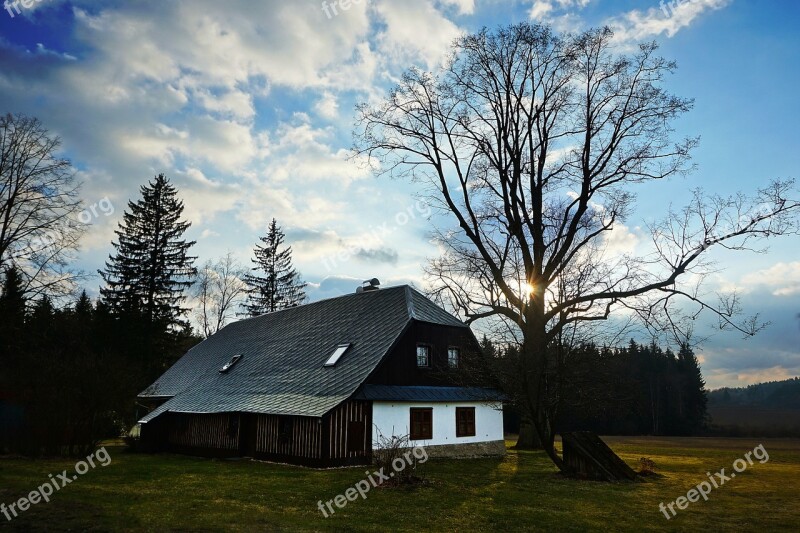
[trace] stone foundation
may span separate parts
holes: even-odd
[[[472,443],[424,446],[424,448],[429,457],[458,458],[495,457],[502,456],[506,453],[505,440]]]

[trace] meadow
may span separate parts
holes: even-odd
[[[152,455],[130,453],[117,443],[106,445],[112,461],[107,467],[97,466],[52,495],[50,503],[40,502],[10,521],[0,514],[0,530],[163,531],[175,530],[358,531],[390,530],[405,531],[583,531],[587,530],[658,531],[710,530],[719,531],[800,531],[800,510],[796,498],[800,490],[800,440],[778,439],[607,437],[608,444],[634,468],[643,456],[655,462],[657,474],[640,482],[612,484],[562,478],[541,452],[509,450],[503,459],[443,460],[430,459],[421,468],[425,483],[411,487],[377,487],[326,518],[317,504],[332,499],[365,478],[365,467],[319,470],[244,460],[215,460],[168,454]],[[0,503],[11,504],[64,470],[73,471],[75,460],[4,457],[0,459]],[[671,502],[724,467],[729,474],[733,463],[761,443],[769,454],[769,461],[755,463],[701,499],[667,521],[658,504]]]

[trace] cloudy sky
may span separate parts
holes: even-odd
[[[669,204],[683,205],[694,186],[725,194],[753,190],[773,178],[796,177],[800,162],[797,136],[800,102],[797,97],[800,3],[733,0],[620,1],[600,0],[499,0],[223,1],[89,1],[25,0],[30,7],[8,2],[0,15],[0,112],[20,112],[36,116],[63,139],[63,148],[78,170],[87,206],[108,198],[117,209],[109,217],[99,211],[82,246],[80,267],[94,272],[108,255],[113,232],[128,199],[135,196],[140,184],[164,171],[180,189],[201,262],[232,251],[245,262],[270,218],[277,217],[293,247],[296,264],[309,284],[312,300],[353,291],[358,280],[377,276],[386,284],[409,282],[422,286],[422,265],[438,252],[428,239],[427,207],[415,200],[413,184],[376,178],[348,157],[355,103],[380,99],[404,69],[412,65],[434,69],[458,32],[534,19],[567,31],[602,25],[611,26],[622,49],[650,39],[660,42],[662,54],[679,62],[679,71],[667,82],[671,92],[696,99],[695,110],[675,124],[680,134],[702,136],[695,158],[699,168],[692,176],[640,189],[639,209],[619,234],[620,245],[634,247],[644,236],[645,223],[665,213]],[[709,386],[736,385],[800,375],[800,238],[789,237],[771,242],[769,254],[717,255],[726,269],[711,280],[713,288],[742,290],[748,308],[773,324],[755,339],[744,341],[736,334],[718,334],[703,346],[700,356]],[[96,293],[97,279],[87,288]]]

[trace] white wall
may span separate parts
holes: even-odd
[[[480,402],[429,403],[379,402],[375,401],[373,405],[373,426],[372,431],[373,445],[376,445],[379,432],[385,437],[406,435],[410,434],[410,407],[432,408],[433,439],[429,440],[411,441],[411,445],[420,445],[425,446],[466,443],[485,442],[503,440],[503,416],[499,404]],[[475,407],[475,436],[467,437],[456,437],[456,407]]]

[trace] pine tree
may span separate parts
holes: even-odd
[[[705,426],[707,415],[707,394],[705,388],[705,382],[697,358],[689,345],[685,343],[681,345],[677,360],[679,370],[683,376],[682,406],[684,415],[684,431],[689,434],[697,432]]]
[[[193,266],[195,258],[187,255],[189,248],[196,242],[183,239],[184,234],[191,224],[180,219],[185,205],[177,198],[177,189],[161,174],[140,189],[141,197],[137,202],[130,201],[119,229],[115,231],[119,241],[112,243],[116,251],[106,263],[105,270],[99,271],[106,285],[101,290],[102,299],[114,313],[139,313],[150,323],[159,323],[169,328],[185,325],[184,315],[188,309],[181,307],[185,290],[191,285],[197,269]]]
[[[9,334],[20,329],[24,322],[26,306],[24,292],[22,285],[22,280],[19,272],[15,267],[11,267],[6,270],[2,291],[0,294],[0,323]]]
[[[299,273],[293,268],[291,256],[291,246],[283,247],[285,236],[273,218],[269,226],[267,236],[260,238],[261,244],[257,244],[255,248],[253,262],[256,266],[252,269],[254,273],[246,275],[245,280],[248,286],[248,299],[244,306],[246,315],[252,317],[290,307],[302,304],[306,299],[305,288],[307,284],[301,280]]]
[[[26,302],[20,274],[15,267],[9,267],[5,273],[5,277],[0,296],[0,370],[0,390],[8,387],[13,378],[20,355],[24,333],[26,310]],[[0,443],[0,453],[2,450],[2,443]]]

